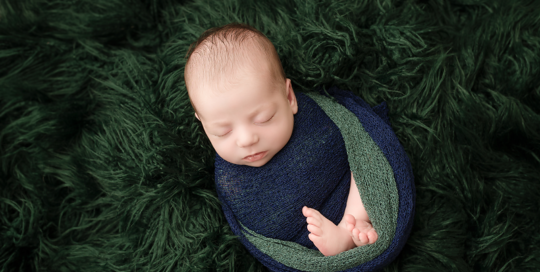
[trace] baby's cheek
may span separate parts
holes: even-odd
[[[218,153],[223,159],[227,159],[227,156],[228,158],[230,151],[229,153],[223,144],[219,142],[214,140],[215,141],[211,141],[213,147],[217,154]]]
[[[288,141],[290,137],[290,132],[285,129],[275,129],[277,130],[273,130],[270,132],[268,133],[271,133],[273,147],[279,149],[283,148]]]

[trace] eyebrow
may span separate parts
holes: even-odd
[[[264,104],[259,106],[247,116],[251,117],[258,113],[262,111],[261,109],[264,108],[268,108],[268,104]],[[227,122],[223,122],[217,121],[212,123],[211,124],[211,125],[216,126],[223,126],[229,123]]]

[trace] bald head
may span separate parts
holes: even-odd
[[[285,75],[278,55],[273,45],[266,36],[251,26],[243,24],[233,23],[221,27],[209,29],[202,34],[197,41],[190,46],[189,55],[184,72],[185,83],[192,105],[197,113],[193,98],[199,96],[193,94],[204,92],[223,92],[241,83],[242,79],[248,76],[260,75],[260,73],[267,74],[276,87],[285,84]]]

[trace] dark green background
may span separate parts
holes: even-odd
[[[0,271],[262,271],[266,270],[235,239],[222,214],[213,185],[213,151],[190,106],[183,79],[184,58],[189,46],[205,29],[233,22],[246,22],[264,32],[274,44],[296,92],[307,92],[320,85],[351,90],[373,106],[387,100],[392,126],[412,161],[417,192],[416,214],[411,235],[400,256],[384,271],[540,271],[540,1],[389,1],[284,0],[276,1],[230,0],[222,1],[110,0],[2,1],[0,10]]]

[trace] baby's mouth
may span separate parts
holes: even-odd
[[[253,162],[261,159],[264,158],[267,153],[267,151],[263,151],[265,152],[260,152],[255,154],[244,157],[243,160],[250,162]]]

